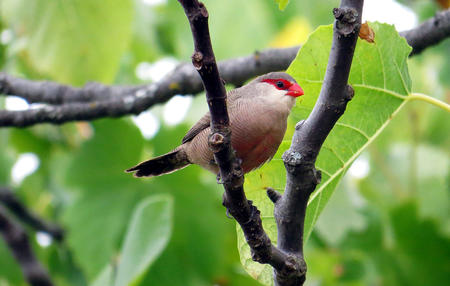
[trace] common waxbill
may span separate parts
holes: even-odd
[[[287,118],[295,102],[296,97],[303,95],[303,90],[289,74],[282,72],[273,72],[258,77],[242,87],[229,91],[227,97],[227,108],[230,120],[231,132],[231,144],[236,152],[236,156],[242,160],[242,168],[245,173],[259,167],[273,157],[282,141],[287,127]],[[208,112],[189,130],[182,140],[182,144],[169,153],[143,162],[125,171],[134,172],[136,177],[151,177],[170,173],[183,168],[191,164],[196,164],[218,175],[218,167],[214,159],[213,154],[208,145],[208,136],[210,132],[210,113]]]

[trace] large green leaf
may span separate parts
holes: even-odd
[[[375,43],[369,43],[359,39],[355,52],[349,80],[355,91],[355,97],[348,105],[346,112],[340,119],[324,143],[315,166],[322,171],[322,181],[310,198],[305,221],[305,241],[307,240],[319,215],[323,209],[346,170],[362,151],[386,126],[405,103],[405,96],[410,95],[411,83],[408,72],[407,59],[411,49],[404,38],[400,37],[393,27],[385,24],[373,23],[371,27],[375,33]],[[245,188],[249,199],[253,200],[261,211],[264,226],[272,240],[276,243],[276,228],[273,216],[273,205],[265,195],[264,188],[271,187],[283,192],[285,183],[285,171],[281,156],[290,146],[294,124],[308,116],[317,100],[325,73],[332,41],[332,25],[318,28],[309,38],[287,71],[298,81],[305,91],[305,96],[294,108],[289,120],[289,128],[284,141],[271,163],[250,174],[246,178]],[[266,284],[271,284],[272,270],[268,267],[252,262],[242,233],[238,228],[241,261],[248,272],[254,277]]]
[[[121,252],[121,256],[117,271],[117,277],[115,281],[115,286],[125,286],[130,284],[134,285],[137,281],[141,280],[143,275],[152,263],[159,255],[166,246],[171,234],[173,206],[172,196],[164,195],[159,196],[153,196],[141,202],[136,209],[130,223]]]
[[[0,3],[0,8],[3,12],[9,26],[13,28],[23,48],[20,57],[39,72],[49,75],[58,81],[79,84],[92,80],[108,82],[113,80],[117,70],[121,56],[127,46],[130,39],[133,10],[132,1],[114,0],[106,2],[101,0],[89,1],[80,0],[58,1],[34,0],[5,0]]]
[[[91,285],[93,286],[130,285],[138,285],[143,275],[158,256],[159,256],[166,246],[171,235],[173,215],[173,198],[169,194],[152,196],[142,201],[136,208],[131,219],[121,251],[120,257],[120,261],[117,268],[111,263],[106,266]]]
[[[63,218],[65,225],[65,229],[71,234],[67,236],[67,242],[74,255],[75,260],[84,272],[88,280],[92,280],[101,271],[105,264],[113,260],[119,252],[120,242],[133,209],[136,204],[145,194],[144,189],[136,190],[136,187],[132,185],[120,185],[118,188],[101,190],[94,188],[88,189],[93,193],[89,194],[83,194],[72,204],[66,210]]]
[[[76,261],[84,272],[89,280],[97,276],[99,271],[119,252],[120,242],[133,209],[138,201],[147,196],[145,187],[142,183],[122,171],[138,161],[143,147],[142,137],[138,129],[127,120],[118,120],[104,119],[93,123],[95,135],[83,144],[79,150],[73,154],[74,158],[66,168],[65,181],[65,188],[77,190],[71,193],[75,197],[64,211],[63,221],[68,232],[67,242],[73,253]]]

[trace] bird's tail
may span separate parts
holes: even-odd
[[[192,163],[190,163],[184,150],[182,149],[176,149],[176,150],[152,159],[143,162],[131,168],[126,170],[126,172],[135,172],[134,177],[149,177],[158,176],[174,172],[187,166]]]

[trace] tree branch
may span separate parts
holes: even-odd
[[[274,214],[278,228],[278,247],[283,251],[294,254],[299,261],[303,260],[303,229],[307,203],[310,195],[315,189],[321,178],[321,172],[315,169],[315,162],[321,146],[336,122],[344,112],[348,101],[353,97],[353,90],[347,83],[355,47],[361,23],[363,0],[342,0],[340,7],[332,10],[336,20],[334,26],[332,45],[326,72],[324,80],[319,97],[309,117],[305,120],[297,123],[290,148],[283,155],[283,159],[287,173],[287,178],[285,191],[281,197],[276,196]],[[306,277],[301,277],[293,283],[286,283],[286,279],[291,279],[283,273],[275,272],[275,280],[277,285],[301,285]],[[269,197],[274,197],[273,193],[269,193]]]
[[[47,271],[42,266],[36,258],[33,252],[29,241],[28,236],[22,227],[11,219],[5,209],[0,205],[0,233],[19,264],[26,279],[32,286],[49,286],[53,285]]]
[[[21,111],[12,111],[0,110],[0,127],[6,127],[10,126],[23,127],[41,123],[59,124],[72,121],[92,120],[105,117],[117,117],[132,114],[138,114],[156,104],[165,102],[177,94],[195,94],[203,91],[201,79],[191,64],[184,63],[179,65],[173,73],[158,83],[134,86],[110,86],[97,83],[90,83],[81,88],[45,81],[35,81],[17,78],[0,72],[0,94],[15,95],[24,98],[30,103],[44,103],[61,106],[47,106]],[[241,85],[248,79],[268,72],[287,69],[290,63],[294,59],[299,47],[269,49],[249,56],[221,61],[218,65],[220,74],[226,82],[237,86]],[[450,36],[450,9],[439,13],[416,28],[401,33],[413,48],[411,56],[419,53],[428,47],[434,45]]]
[[[29,210],[18,199],[11,190],[5,187],[0,187],[0,202],[12,212],[16,216],[23,222],[27,224],[35,230],[44,232],[48,234],[57,241],[62,241],[64,236],[63,230],[58,226],[54,224],[49,223],[41,219]]]
[[[0,73],[0,93],[7,95],[16,95],[23,98],[29,103],[44,103],[56,105],[79,102],[89,102],[103,100],[107,100],[135,92],[145,86],[125,86],[113,85],[109,86],[94,82],[87,83],[84,87],[80,88],[49,81],[36,81],[19,78],[3,73]]]
[[[417,27],[413,29],[406,31],[401,32],[400,35],[406,38],[409,45],[413,47],[413,49],[410,56],[415,55],[421,53],[424,49],[434,45],[449,37],[450,35],[450,9],[439,12],[432,18],[424,22]]]
[[[99,83],[89,83],[81,88],[61,84],[49,81],[36,81],[18,78],[0,72],[0,94],[20,96],[30,103],[45,103],[55,105],[118,99],[117,97],[126,97],[134,94],[147,99],[149,106],[166,101],[176,94],[196,94],[203,90],[201,78],[191,63],[182,63],[172,73],[159,82],[145,85],[131,86],[104,85]],[[288,48],[270,49],[260,52],[256,52],[252,55],[221,61],[218,66],[223,79],[228,83],[236,85],[241,85],[250,78],[272,71],[286,69],[297,53],[299,46]]]
[[[208,25],[208,13],[204,5],[196,0],[179,0],[185,11],[186,16],[189,20],[194,40],[195,51],[192,57],[193,64],[200,74],[206,91],[207,100],[211,115],[211,133],[209,139],[209,144],[214,153],[215,160],[219,166],[221,179],[224,186],[223,204],[240,225],[252,252],[252,259],[258,262],[270,264],[279,271],[285,273],[300,273],[304,269],[297,264],[294,258],[273,246],[268,236],[263,229],[259,210],[248,201],[243,190],[244,176],[239,162],[231,145],[231,131],[229,127],[229,119],[226,104],[226,92],[218,72],[211,44]]]
[[[117,117],[132,114],[139,114],[153,105],[167,101],[176,94],[196,94],[203,90],[201,79],[194,67],[190,64],[185,63],[178,66],[175,71],[164,79],[156,83],[138,86],[109,86],[96,83],[90,83],[82,88],[77,88],[46,81],[35,81],[17,78],[0,72],[0,94],[15,95],[24,98],[30,103],[45,103],[53,105],[21,111],[12,111],[0,110],[0,127],[6,127],[10,126],[23,127],[41,123],[59,124],[72,121],[91,120],[106,117]],[[222,61],[219,65],[219,71],[224,73],[223,79],[228,83],[240,85],[252,77],[276,70],[282,70],[286,68],[295,56],[299,47],[275,49],[254,53],[254,55]]]

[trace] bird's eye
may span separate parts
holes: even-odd
[[[277,81],[276,84],[278,88],[284,88],[284,83],[281,81]]]

